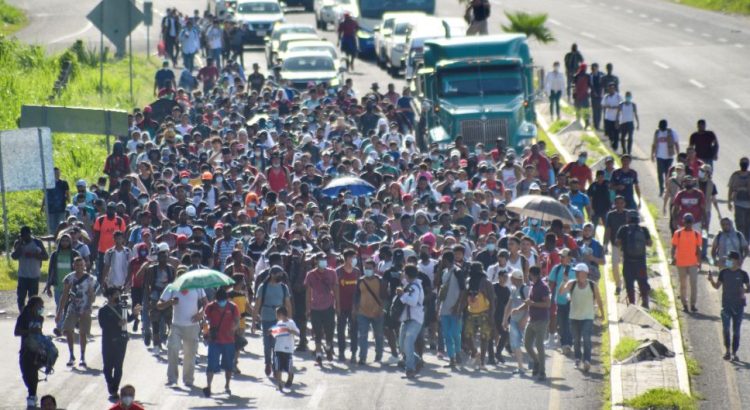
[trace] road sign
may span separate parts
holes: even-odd
[[[50,128],[38,128],[23,128],[14,130],[0,131],[0,189],[4,192],[11,192],[35,190],[55,187],[52,156],[53,149]]]
[[[103,0],[86,16],[93,24],[99,30],[114,44],[117,50],[116,54],[122,57],[125,53],[126,47],[125,40],[135,28],[143,21],[144,15],[135,5],[131,0]]]
[[[127,112],[122,110],[114,110],[71,107],[22,105],[20,127],[48,127],[54,132],[128,136]]]
[[[153,5],[152,1],[145,1],[143,4],[143,16],[144,14],[143,21],[144,25],[148,27],[153,25]]]

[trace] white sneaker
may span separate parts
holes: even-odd
[[[391,355],[382,363],[385,365],[397,365],[399,362],[399,358],[396,356]]]
[[[36,396],[30,396],[28,397],[27,398],[27,408],[36,408],[37,406],[37,400]]]

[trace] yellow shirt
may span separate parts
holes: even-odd
[[[239,328],[243,330],[245,329],[246,325],[245,321],[242,315],[247,312],[247,298],[243,295],[241,296],[233,296],[232,301],[237,307],[240,315],[241,315],[239,323]]]

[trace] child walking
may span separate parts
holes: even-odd
[[[295,322],[288,317],[288,312],[286,308],[282,306],[276,309],[277,324],[268,330],[275,339],[273,361],[274,376],[279,391],[283,392],[283,387],[291,388],[294,376],[292,359],[293,357],[293,351],[295,343],[294,336],[299,335],[299,330]],[[282,384],[281,374],[285,371],[288,375],[286,383]]]

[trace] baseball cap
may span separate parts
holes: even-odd
[[[579,263],[575,265],[574,270],[577,272],[584,272],[589,273],[589,269],[587,264],[583,263]]]
[[[212,180],[213,178],[212,172],[206,171],[201,175],[201,179],[204,180]]]
[[[562,256],[566,256],[565,257],[569,256],[570,253],[570,249],[568,248],[562,248],[559,253],[561,257]]]
[[[523,280],[523,272],[519,270],[513,270],[511,274],[511,278],[516,279]]]
[[[81,179],[80,179],[76,182],[76,186],[79,187],[86,187],[87,184],[85,180]]]
[[[157,247],[159,253],[164,252],[169,252],[169,245],[166,243],[162,242],[158,244]]]

